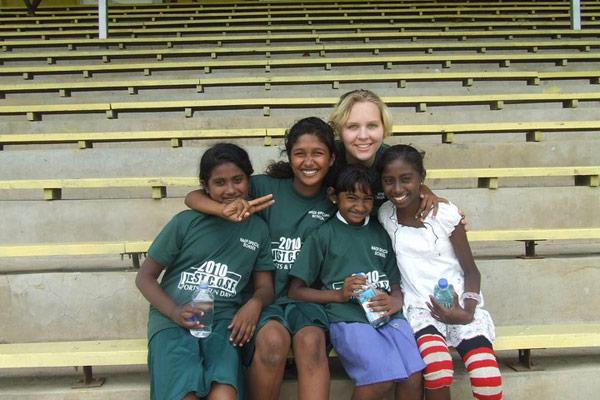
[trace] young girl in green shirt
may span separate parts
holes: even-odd
[[[246,360],[249,365],[247,373],[251,398],[259,400],[278,399],[288,353],[292,347],[298,374],[298,398],[314,400],[329,398],[329,368],[326,347],[327,315],[322,305],[310,303],[292,301],[288,298],[289,272],[307,236],[332,216],[336,207],[328,200],[323,181],[335,159],[335,148],[333,131],[330,126],[318,118],[310,117],[296,122],[285,135],[285,150],[288,160],[269,165],[266,175],[251,176],[249,193],[255,200],[246,201],[242,199],[230,204],[220,204],[210,200],[201,190],[188,194],[186,204],[191,208],[216,215],[231,221],[240,221],[257,212],[268,224],[271,237],[271,250],[276,269],[274,274],[275,288],[275,303],[263,310],[258,326],[254,346],[255,350],[251,360]]]
[[[329,189],[331,201],[338,205],[338,213],[309,236],[290,273],[293,278],[288,295],[293,299],[324,304],[330,321],[330,333],[331,341],[346,371],[355,384],[352,400],[382,399],[393,389],[396,399],[422,399],[422,371],[425,367],[410,327],[402,315],[402,293],[400,289],[400,276],[389,237],[376,219],[370,217],[374,204],[378,178],[376,171],[359,164],[345,166],[340,170],[334,187]],[[384,313],[383,317],[389,317],[391,321],[375,329],[368,321],[362,306],[355,300],[366,283],[366,279],[377,287],[377,295],[369,300],[369,306],[372,311]],[[317,281],[322,285],[320,289],[312,287]]]
[[[151,386],[151,399],[196,399],[203,397],[226,399],[245,399],[244,379],[240,349],[254,334],[261,310],[274,299],[271,273],[274,268],[270,254],[270,241],[267,227],[263,220],[254,216],[242,223],[236,223],[188,209],[176,215],[163,229],[152,244],[136,278],[136,285],[151,304],[148,326],[149,353],[148,358]],[[235,144],[216,144],[203,154],[200,166],[200,180],[210,198],[220,204],[230,204],[247,196],[248,182],[252,167],[247,153]],[[201,339],[191,335],[189,330],[201,328],[200,323],[192,317],[202,313],[190,305],[192,294],[202,281],[208,282],[208,289],[214,294],[214,321],[210,335]],[[248,286],[253,287],[253,295],[248,298],[244,292]]]

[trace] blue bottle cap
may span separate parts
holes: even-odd
[[[438,287],[441,289],[446,289],[448,286],[448,281],[444,278],[440,278],[438,282]]]

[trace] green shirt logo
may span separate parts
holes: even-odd
[[[179,290],[194,291],[202,280],[208,282],[209,290],[216,296],[224,298],[235,297],[237,294],[237,286],[241,279],[241,275],[228,270],[227,264],[219,263],[211,260],[205,262],[198,267],[193,268],[188,272],[185,271],[180,274],[180,280],[178,286]]]
[[[283,270],[287,270],[291,269],[302,246],[302,242],[300,237],[292,238],[280,237],[279,241],[272,242],[272,257],[277,269]]]

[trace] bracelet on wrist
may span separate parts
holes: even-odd
[[[469,299],[475,300],[478,304],[480,304],[482,300],[481,296],[477,293],[473,292],[465,292],[461,295],[461,299],[464,303],[464,300]]]

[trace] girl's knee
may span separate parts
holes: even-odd
[[[423,400],[423,375],[420,370],[409,376],[406,380],[400,382],[396,385],[395,394],[395,399],[409,400],[410,399],[419,400]]]
[[[382,397],[393,390],[395,383],[394,381],[384,381],[386,382],[381,382],[369,385],[361,386],[361,389],[368,391],[378,397]]]
[[[230,385],[213,382],[211,386],[210,392],[206,398],[208,400],[235,400],[237,397],[237,391],[234,387]]]
[[[299,331],[294,335],[293,339],[294,349],[299,348],[309,353],[316,353],[321,354],[325,348],[326,340],[324,332],[320,329],[315,327],[305,327]]]
[[[272,367],[276,367],[284,364],[290,347],[290,337],[288,332],[281,324],[269,322],[257,333],[254,359],[258,358],[262,364]]]
[[[502,398],[502,381],[500,372],[496,357],[491,347],[479,347],[471,350],[463,356],[463,361],[469,375],[473,396],[478,399],[495,400]]]
[[[320,329],[315,327],[306,327],[297,332],[293,338],[293,343],[294,355],[297,367],[302,370],[309,369],[313,369],[319,366],[328,365],[328,359],[326,351],[326,341],[324,332]]]
[[[423,387],[423,375],[422,371],[418,371],[409,376],[407,380],[400,382],[400,386],[407,389],[411,391],[416,390],[421,391]]]
[[[451,356],[447,345],[445,341],[441,336],[434,334],[424,334],[417,339],[419,351],[426,365],[423,375],[425,385],[425,389],[438,389],[452,385],[454,369]]]

